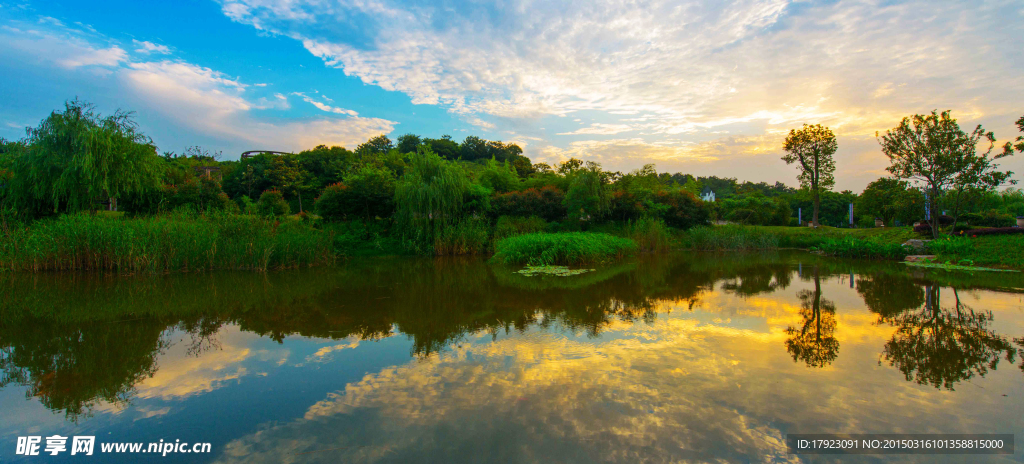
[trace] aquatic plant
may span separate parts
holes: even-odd
[[[573,276],[590,272],[595,271],[595,269],[570,269],[566,266],[546,265],[537,266],[527,265],[525,268],[515,272],[524,276],[530,277],[538,275],[546,275],[564,277]]]
[[[669,231],[663,220],[649,217],[644,217],[628,223],[625,230],[626,236],[635,242],[641,251],[664,251],[669,249],[670,245],[670,236]]]
[[[573,232],[563,233],[535,233],[509,237],[497,242],[495,246],[495,254],[492,259],[496,262],[507,264],[531,264],[536,265],[567,264],[575,264],[606,261],[634,253],[638,247],[632,240],[601,233]]]
[[[897,243],[886,243],[850,237],[839,239],[827,239],[820,245],[811,249],[826,255],[848,258],[889,259],[902,259],[913,252],[913,248]]]
[[[680,237],[683,247],[700,250],[753,250],[776,249],[779,245],[779,236],[756,227],[714,226],[698,226],[684,232]]]
[[[263,270],[325,264],[334,261],[335,257],[329,233],[294,222],[279,223],[270,219],[221,213],[204,215],[183,211],[173,214],[134,219],[112,218],[89,214],[65,215],[55,219],[37,221],[30,226],[20,227],[4,234],[0,243],[0,268],[11,270],[44,271],[93,270],[161,272],[224,269]]]

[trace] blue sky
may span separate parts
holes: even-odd
[[[382,0],[239,0],[160,2],[90,1],[0,2],[0,137],[17,138],[67,99],[79,96],[108,114],[119,107],[136,111],[139,123],[163,152],[199,145],[232,158],[249,149],[299,150],[323,143],[351,147],[376,134],[452,135],[457,141],[469,135],[519,143],[534,161],[558,162],[571,156],[598,161],[610,169],[627,170],[652,162],[661,170],[795,184],[795,170],[779,160],[784,133],[805,123],[829,124],[839,136],[837,188],[858,190],[882,174],[887,161],[879,150],[874,132],[894,127],[904,115],[951,108],[966,128],[981,123],[1003,141],[1018,135],[1012,123],[1024,113],[1024,52],[1018,40],[1024,33],[1024,4],[1018,1],[972,2],[794,2],[782,0],[533,2],[528,0],[401,2]],[[1024,161],[1014,159],[1003,165],[1022,173]]]

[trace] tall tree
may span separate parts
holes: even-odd
[[[28,137],[25,151],[13,161],[12,197],[26,213],[41,213],[47,209],[54,212],[92,209],[97,200],[108,199],[111,209],[116,209],[118,199],[130,195],[136,195],[157,187],[161,176],[161,161],[151,140],[139,131],[130,112],[121,111],[104,118],[95,112],[92,105],[76,99],[65,103],[65,112],[55,111],[38,126],[27,130]]]
[[[1007,142],[1004,146],[1004,156],[1011,154],[1014,150],[1017,152],[1024,152],[1024,135],[1017,137],[1014,142]],[[1015,122],[1020,132],[1024,132],[1024,116],[1023,116]]]
[[[784,149],[787,153],[782,159],[788,164],[798,163],[799,172],[798,179],[801,186],[809,188],[813,196],[813,223],[816,228],[819,224],[820,194],[822,189],[831,189],[834,185],[834,177],[835,165],[833,156],[837,148],[837,142],[834,134],[829,128],[818,124],[810,125],[805,125],[800,130],[791,130],[784,143]]]
[[[967,196],[979,190],[990,190],[1008,181],[1013,172],[999,172],[993,161],[1013,153],[1005,152],[990,158],[995,142],[993,132],[986,132],[980,124],[970,133],[963,132],[948,110],[941,113],[933,111],[928,115],[917,115],[903,118],[899,126],[886,132],[883,136],[876,135],[884,153],[889,157],[891,164],[886,170],[901,179],[909,179],[925,183],[929,192],[928,199],[933,237],[938,237],[938,202],[943,195],[948,193],[954,209],[954,226],[961,206]],[[982,153],[978,153],[978,143],[987,140],[990,146]]]

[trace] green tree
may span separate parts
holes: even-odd
[[[151,140],[140,132],[131,112],[117,111],[114,115],[103,118],[93,110],[93,106],[77,99],[65,103],[65,112],[55,111],[37,127],[28,129],[26,149],[14,159],[11,183],[11,200],[27,212],[41,213],[47,209],[53,212],[91,210],[98,199],[109,199],[110,209],[116,210],[118,199],[131,195],[137,195],[156,188],[161,177],[161,161]]]
[[[600,164],[593,162],[587,162],[586,167],[573,171],[570,175],[570,185],[565,197],[565,203],[569,218],[576,221],[595,221],[601,219],[608,210],[609,202],[607,187],[608,181],[607,173],[602,171]]]
[[[516,170],[512,167],[508,161],[503,162],[499,162],[492,158],[488,162],[484,171],[480,173],[478,179],[480,184],[490,189],[496,193],[504,193],[516,190],[520,182]]]
[[[407,153],[415,153],[418,146],[424,141],[419,136],[412,134],[406,134],[398,137],[397,142],[398,142],[396,147],[400,153],[406,154]]]
[[[787,153],[782,159],[788,164],[798,163],[799,172],[798,179],[801,185],[810,189],[812,193],[814,206],[812,222],[816,228],[819,224],[820,194],[822,189],[831,189],[834,185],[834,178],[835,164],[833,156],[837,148],[836,138],[832,131],[827,127],[819,125],[805,125],[800,130],[791,130],[784,143],[784,149]]]
[[[946,194],[954,210],[954,226],[963,202],[976,192],[993,189],[1008,180],[1013,172],[999,172],[993,160],[1012,154],[1007,152],[988,158],[996,142],[992,132],[986,132],[980,124],[969,134],[960,129],[956,119],[952,118],[949,111],[939,113],[932,111],[930,115],[917,115],[903,118],[900,125],[881,136],[876,134],[884,152],[892,163],[886,170],[900,179],[910,179],[925,183],[929,191],[928,199],[933,237],[937,238],[939,230],[939,199]],[[989,142],[989,148],[983,153],[978,153],[978,145],[983,139]]]
[[[1003,156],[1008,155],[1013,153],[1013,151],[1020,152],[1024,152],[1024,135],[1017,137],[1014,142],[1008,142],[1004,145],[1004,149]],[[1024,116],[1023,116],[1015,122],[1020,132],[1024,132]]]
[[[435,236],[458,223],[463,213],[465,200],[470,188],[470,182],[462,168],[454,162],[446,160],[433,153],[428,146],[421,146],[416,154],[411,157],[410,167],[398,182],[395,193],[396,212],[395,217],[399,230],[408,238],[431,244]]]
[[[394,147],[393,143],[386,135],[382,134],[368,140],[367,142],[358,145],[355,152],[359,157],[364,158],[370,156],[386,154],[389,151]]]
[[[905,224],[917,219],[923,214],[923,196],[919,190],[910,187],[909,182],[896,178],[884,177],[871,182],[858,197],[855,203],[855,210],[858,214],[881,218],[885,224],[892,225],[895,220],[899,220]]]

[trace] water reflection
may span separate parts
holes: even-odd
[[[172,371],[195,377],[203,360],[216,364],[219,378],[239,378],[238,369],[226,367],[256,356],[257,350],[225,338],[242,334],[287,348],[301,339],[330,343],[313,351],[300,365],[329,364],[331,356],[377,341],[407,339],[410,363],[387,364],[324,390],[315,405],[301,404],[306,425],[295,425],[293,439],[322,427],[341,435],[376,443],[378,452],[413,442],[386,421],[431,428],[420,438],[441,442],[474,435],[470,421],[493,413],[486,430],[527,437],[554,450],[558,442],[545,434],[564,433],[576,439],[620,443],[617,460],[639,459],[659,449],[667,460],[680,457],[669,450],[718,439],[729,443],[683,457],[696,460],[743,460],[780,444],[779,427],[769,424],[805,424],[792,413],[769,411],[771,401],[800,405],[801,391],[873,368],[888,369],[903,386],[946,392],[995,372],[1001,363],[1015,365],[1024,345],[1020,327],[1001,323],[1008,313],[989,310],[986,298],[968,305],[963,294],[991,286],[1006,296],[1024,286],[1021,276],[914,275],[898,265],[851,263],[804,254],[741,254],[650,257],[570,278],[528,278],[475,259],[354,261],[338,268],[266,274],[226,273],[160,276],[0,275],[0,387],[23,386],[27,396],[72,421],[80,421],[101,405],[129,408],[146,388],[173,390],[159,375]],[[177,386],[177,397],[212,392],[215,379]],[[244,461],[258,445],[256,440],[235,442],[228,454]],[[866,350],[871,366],[841,366]],[[579,451],[562,460],[599,460],[607,457]],[[172,351],[197,362],[172,366]],[[417,458],[412,445],[392,457]],[[280,366],[288,357],[278,352],[272,361]],[[772,305],[774,312],[754,312],[754,308]],[[310,439],[308,445],[341,446]],[[868,421],[849,412],[848,422]],[[768,389],[781,381],[785,392]],[[743,384],[749,400],[734,389]],[[671,438],[682,427],[689,435]],[[786,365],[772,364],[777,353]],[[875,322],[856,325],[857,317]],[[900,390],[888,384],[881,391]]]
[[[991,311],[978,311],[968,306],[962,301],[956,288],[952,289],[954,304],[950,307],[942,307],[940,300],[941,293],[939,286],[927,285],[925,291],[925,305],[882,316],[881,320],[895,327],[896,331],[889,342],[885,344],[882,356],[890,365],[897,368],[910,380],[920,383],[953,390],[956,384],[977,375],[983,377],[991,370],[995,370],[1003,357],[1012,364],[1017,353],[1015,347],[1005,338],[988,328],[994,317]]]
[[[839,347],[839,342],[835,336],[836,326],[835,314],[836,308],[832,301],[822,298],[821,281],[819,266],[814,266],[812,279],[814,283],[814,290],[801,290],[797,295],[801,303],[800,315],[803,320],[802,326],[798,329],[793,327],[787,327],[786,333],[789,337],[786,341],[786,348],[795,360],[804,361],[808,367],[823,367],[832,363],[838,355]]]

